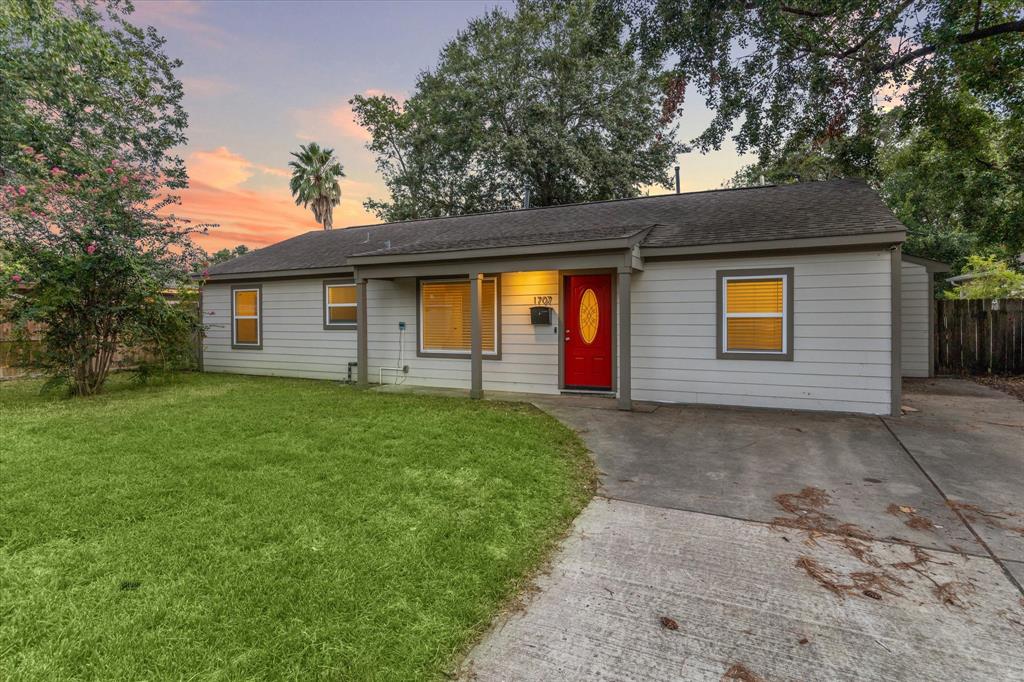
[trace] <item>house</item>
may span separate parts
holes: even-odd
[[[548,393],[587,391],[616,397],[623,410],[637,400],[889,414],[899,410],[901,375],[927,376],[931,370],[931,276],[942,264],[901,256],[906,230],[871,189],[857,180],[834,181],[677,194],[420,220],[307,233],[213,267],[203,290],[202,305],[207,331],[203,356],[204,371],[273,375],[462,388],[477,398],[486,390]]]

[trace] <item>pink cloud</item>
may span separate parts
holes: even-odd
[[[238,90],[238,85],[217,77],[195,77],[183,76],[181,79],[186,95],[205,97],[212,97],[232,93]]]
[[[369,141],[371,137],[368,131],[356,122],[355,115],[350,105],[346,103],[330,111],[328,118],[330,124],[345,136],[363,141]]]
[[[205,9],[202,3],[195,0],[135,0],[134,4],[135,10],[129,20],[134,24],[151,25],[162,31],[168,28],[179,30],[191,37],[210,46],[223,47],[225,42],[230,36],[223,30],[205,21],[203,17]]]
[[[365,143],[371,139],[369,132],[357,123],[352,107],[345,101],[340,103],[321,108],[301,109],[294,110],[293,114],[300,126],[300,132],[295,135],[300,139],[314,139],[316,132],[328,132],[332,134],[340,133],[342,137]],[[395,98],[400,104],[405,102],[405,95],[401,93],[388,93],[380,89],[367,89],[362,94],[369,96],[389,95]]]

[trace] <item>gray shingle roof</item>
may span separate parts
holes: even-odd
[[[209,272],[214,275],[340,267],[352,256],[418,254],[488,248],[585,242],[595,240],[628,238],[649,229],[642,242],[643,247],[694,246],[758,241],[874,234],[906,230],[874,191],[862,182],[851,179],[821,182],[687,193],[420,220],[306,233],[215,266]]]

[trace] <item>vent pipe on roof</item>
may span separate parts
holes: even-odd
[[[680,166],[677,164],[675,167],[675,193],[678,194],[680,193]]]
[[[527,184],[524,188],[523,203],[522,208],[527,209],[531,207],[531,192],[530,188]]]

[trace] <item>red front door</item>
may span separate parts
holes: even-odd
[[[564,359],[565,375],[564,380],[566,388],[611,389],[612,375],[611,275],[572,275],[565,278],[564,294],[566,298],[564,325]]]

